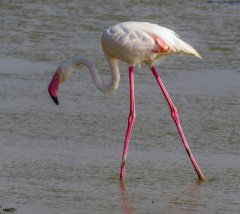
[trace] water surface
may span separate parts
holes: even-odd
[[[0,6],[1,29],[0,34],[1,45],[0,50],[0,134],[0,212],[8,207],[14,213],[22,214],[35,213],[122,213],[126,214],[143,213],[223,213],[239,213],[240,205],[240,189],[239,185],[240,173],[240,134],[239,130],[240,118],[240,70],[239,65],[240,39],[240,4],[227,1],[143,1],[136,2],[127,0],[119,1],[58,1],[22,1],[1,1]],[[159,63],[157,67],[178,109],[185,134],[202,170],[209,181],[200,185],[169,114],[168,107],[151,73],[145,65],[136,69],[136,105],[137,119],[133,130],[127,163],[126,182],[121,185],[118,180],[120,163],[129,109],[128,66],[120,62],[121,82],[119,90],[109,95],[97,91],[86,68],[79,69],[70,81],[61,86],[59,97],[61,104],[57,108],[48,96],[47,85],[58,64],[75,55],[90,57],[96,62],[103,78],[108,81],[109,72],[100,45],[101,32],[107,27],[117,22],[130,20],[153,22],[173,29],[185,40],[193,45],[203,56],[203,61],[191,57],[175,56]]]

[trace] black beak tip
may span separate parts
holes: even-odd
[[[59,105],[59,102],[57,97],[55,96],[51,96],[53,100],[56,105]]]

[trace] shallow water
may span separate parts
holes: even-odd
[[[239,130],[240,118],[240,71],[239,64],[240,42],[239,38],[240,4],[236,1],[171,1],[141,1],[137,4],[128,0],[115,2],[101,1],[65,1],[61,4],[56,1],[32,1],[1,1],[0,6],[1,29],[0,64],[0,134],[0,212],[8,212],[4,209],[10,208],[11,213],[25,214],[32,213],[115,213],[133,214],[138,213],[239,213],[240,205],[240,189],[239,185],[240,173],[240,134]],[[207,178],[208,182],[200,184],[183,147],[174,124],[171,119],[167,105],[151,73],[145,65],[136,69],[136,108],[137,116],[131,139],[127,163],[126,180],[121,186],[118,179],[120,163],[129,109],[128,66],[120,62],[121,82],[119,90],[109,95],[103,94],[96,90],[86,68],[81,68],[71,80],[62,85],[59,96],[61,104],[57,108],[48,96],[47,85],[58,64],[74,55],[92,57],[101,71],[102,76],[107,82],[109,73],[100,45],[101,32],[106,27],[118,22],[128,20],[149,21],[174,29],[185,40],[192,44],[203,56],[203,61],[189,57],[174,56],[161,62],[156,66],[177,107],[185,134],[202,170]]]

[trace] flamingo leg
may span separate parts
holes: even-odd
[[[182,129],[179,118],[178,114],[177,109],[174,105],[163,83],[154,66],[152,66],[154,65],[150,66],[153,73],[164,95],[171,111],[171,115],[176,125],[181,138],[188,155],[198,175],[199,180],[203,181],[207,180],[206,179],[200,169],[192,153],[188,144],[185,136]]]
[[[128,149],[130,138],[131,133],[133,126],[134,121],[136,116],[135,111],[135,106],[134,89],[134,70],[132,66],[129,67],[129,72],[130,90],[130,113],[128,119],[128,127],[126,133],[125,142],[123,151],[121,168],[120,173],[120,180],[124,180],[125,168],[127,156]]]

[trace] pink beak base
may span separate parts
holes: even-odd
[[[57,96],[57,92],[60,84],[60,80],[59,77],[60,79],[59,71],[57,71],[53,76],[49,84],[48,89],[50,95],[56,105],[58,105],[59,104]]]

